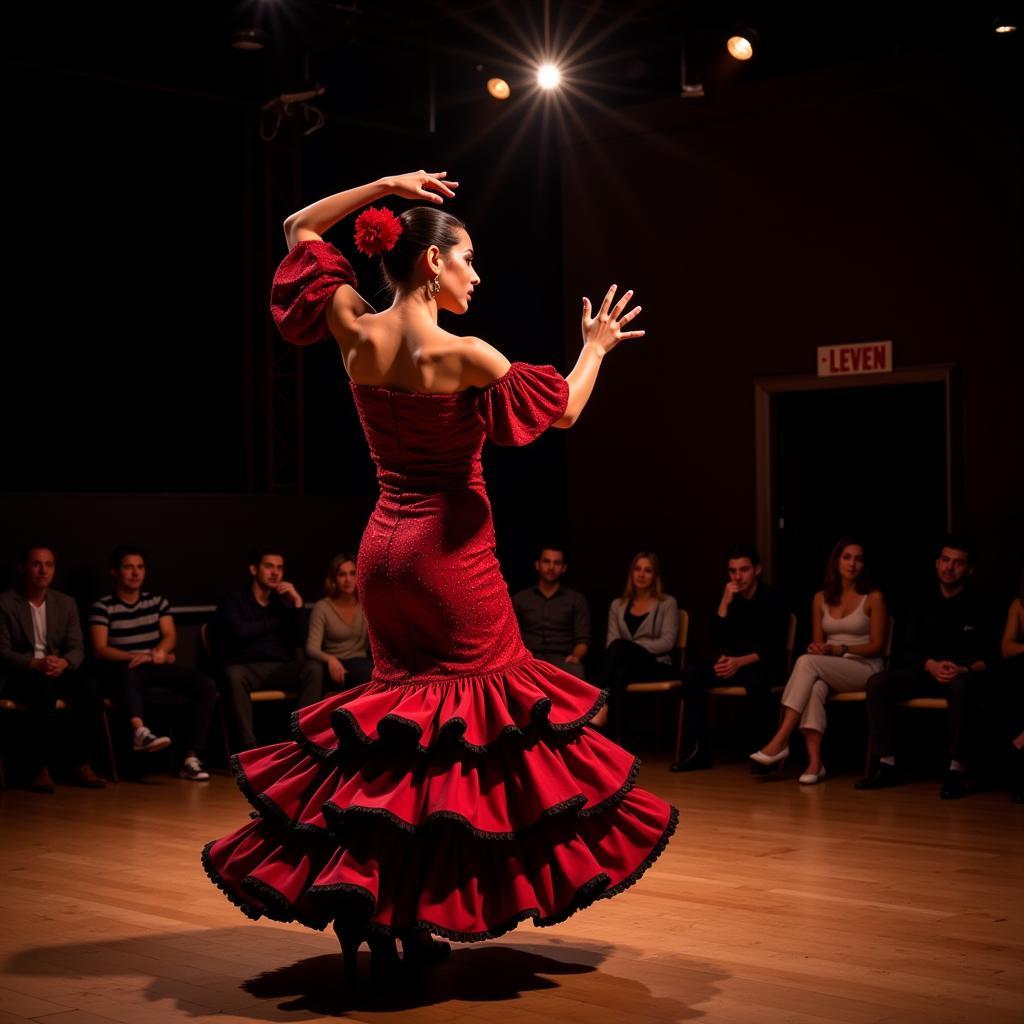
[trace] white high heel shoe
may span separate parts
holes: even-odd
[[[825,779],[827,773],[824,765],[817,774],[806,772],[800,775],[798,779],[798,783],[805,785],[813,785]]]
[[[749,755],[749,758],[756,763],[766,766],[771,766],[786,760],[789,756],[790,751],[788,746],[781,750],[778,754],[774,755],[765,754],[761,749]]]

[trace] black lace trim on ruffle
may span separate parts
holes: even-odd
[[[639,880],[661,855],[678,826],[679,814],[678,809],[670,805],[670,813],[669,820],[658,842],[648,855],[632,873],[612,888],[601,893],[597,898],[604,899],[613,897],[625,891]]]
[[[323,931],[333,919],[333,915],[326,916],[308,913],[298,908],[286,897],[272,886],[262,880],[247,875],[240,883],[240,888],[260,899],[265,907],[264,913],[269,919],[284,923],[296,921],[314,930]]]
[[[613,794],[601,801],[579,811],[579,817],[584,818],[599,814],[620,803],[635,786],[641,766],[641,759],[635,756],[622,786]]]
[[[426,754],[451,742],[474,754],[488,753],[509,737],[516,736],[528,739],[546,729],[552,733],[563,733],[579,729],[595,717],[608,700],[608,690],[600,690],[597,698],[585,714],[571,722],[555,724],[549,718],[552,705],[550,698],[544,697],[536,701],[530,711],[531,725],[526,730],[514,725],[506,725],[491,743],[480,745],[469,742],[463,737],[467,727],[466,720],[458,716],[450,718],[440,727],[437,740],[429,746],[419,743],[423,730],[419,724],[393,712],[382,716],[377,725],[381,740],[375,740],[363,731],[354,715],[345,707],[336,708],[331,714],[332,726],[340,741],[344,743],[346,732],[363,745],[367,746],[405,734],[409,741],[415,741],[417,753]],[[322,758],[325,753],[315,754],[324,749],[306,739],[309,751]]]
[[[289,831],[308,835],[312,838],[323,841],[331,840],[332,836],[328,829],[309,823],[302,823],[289,817],[267,794],[256,791],[248,779],[237,753],[230,757],[230,767],[234,775],[236,784],[241,792],[255,809],[253,816],[266,820],[271,826],[276,825]]]
[[[259,880],[248,877],[241,882],[248,891],[257,892],[268,904],[265,910],[256,909],[241,901],[223,881],[210,863],[208,852],[213,842],[204,847],[203,862],[207,874],[235,906],[253,920],[263,915],[285,923],[295,920],[315,930],[323,930],[335,917],[344,916],[343,909],[332,905],[334,895],[356,896],[367,904],[368,912],[359,915],[359,922],[373,932],[389,936],[400,937],[408,931],[410,926],[394,927],[366,920],[376,907],[376,901],[369,889],[350,883],[337,883],[310,887],[306,892],[306,901],[322,905],[323,909],[314,916],[298,910],[281,893]],[[546,917],[541,917],[539,908],[525,909],[501,924],[481,932],[464,932],[453,930],[424,919],[417,919],[411,926],[452,941],[475,942],[497,938],[514,929],[525,920],[532,919],[535,926],[546,927],[561,923],[599,899],[612,898],[634,885],[661,855],[678,825],[678,810],[671,806],[669,820],[659,840],[637,868],[617,885],[608,889],[609,877],[603,873],[596,875],[578,889],[574,897],[564,909]]]
[[[244,913],[250,920],[257,920],[265,913],[262,909],[253,906],[240,898],[236,893],[223,879],[213,865],[210,853],[211,848],[215,845],[216,839],[207,843],[202,850],[201,859],[205,874],[210,880],[227,898],[230,902]]]
[[[321,807],[324,816],[337,824],[336,829],[300,822],[290,817],[265,793],[256,792],[249,781],[239,757],[236,753],[229,761],[239,789],[256,810],[252,814],[289,831],[307,835],[316,840],[340,842],[346,821],[350,816],[380,816],[403,832],[410,834],[422,833],[445,822],[452,822],[464,828],[477,838],[487,841],[513,840],[566,813],[574,812],[581,818],[595,816],[617,805],[635,786],[641,765],[640,758],[634,758],[623,784],[613,794],[587,808],[584,794],[578,794],[542,810],[540,816],[530,824],[511,831],[491,831],[478,828],[465,816],[455,811],[437,811],[429,814],[424,822],[413,824],[384,808],[356,806],[340,807],[328,798]]]
[[[302,709],[297,709],[290,714],[290,731],[297,745],[307,754],[317,760],[330,761],[340,760],[340,748],[336,747],[332,749],[320,745],[314,742],[302,731],[300,723],[300,713]]]
[[[457,824],[477,838],[487,841],[515,840],[520,836],[537,829],[551,819],[570,811],[577,811],[586,804],[586,796],[579,794],[543,810],[540,817],[534,822],[517,830],[497,832],[479,829],[464,815],[451,811],[438,811],[430,813],[424,822],[415,825],[384,808],[353,806],[341,808],[329,800],[324,803],[323,808],[325,815],[338,822],[339,828],[344,828],[346,819],[350,816],[375,816],[382,817],[399,830],[412,835],[421,834],[446,822]]]

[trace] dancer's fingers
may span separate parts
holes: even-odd
[[[641,312],[643,306],[637,306],[623,315],[619,320],[620,325],[624,325],[629,323],[633,319]]]
[[[618,319],[623,310],[628,303],[633,294],[633,290],[631,289],[625,292],[616,304],[611,313],[611,319]]]
[[[583,314],[584,318],[591,319],[591,304],[589,298],[583,296]]]
[[[599,311],[599,315],[607,315],[617,289],[617,285],[613,283],[606,294]]]
[[[619,334],[619,340],[628,340],[645,336],[646,331],[642,330],[627,332],[623,332]]]

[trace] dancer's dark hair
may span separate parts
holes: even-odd
[[[393,248],[381,253],[381,265],[386,281],[393,291],[397,285],[408,282],[413,278],[417,260],[430,246],[436,246],[444,256],[459,242],[459,232],[466,230],[465,223],[446,212],[426,206],[415,206],[398,215],[402,225],[402,231]]]

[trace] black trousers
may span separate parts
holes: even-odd
[[[746,746],[759,746],[774,730],[778,715],[778,701],[770,692],[776,680],[771,673],[766,672],[763,664],[757,662],[740,669],[729,679],[719,679],[711,665],[687,668],[683,676],[682,698],[684,702],[683,741],[681,749],[684,755],[693,750],[696,743],[700,742],[706,751],[710,749],[707,709],[708,698],[707,689],[716,686],[743,686],[748,699],[744,702],[744,736]]]
[[[963,673],[947,684],[938,683],[928,672],[911,669],[889,669],[870,677],[867,684],[867,708],[872,752],[876,757],[895,756],[895,721],[898,702],[915,697],[944,697],[947,701],[947,753],[952,760],[967,761],[970,756],[971,732],[976,724],[983,701],[990,696],[993,680],[993,672]]]
[[[373,665],[372,659],[368,658],[357,657],[348,659],[341,659],[341,663],[345,669],[346,674],[343,684],[339,687],[332,678],[325,663],[317,662],[321,675],[321,692],[326,695],[330,692],[341,692],[363,684],[370,681],[372,675]]]
[[[627,639],[617,639],[606,649],[604,663],[596,684],[600,688],[609,690],[609,724],[615,732],[621,730],[625,687],[631,682],[659,680],[672,677],[674,673],[671,666],[659,660],[641,645]]]
[[[241,749],[250,749],[258,744],[253,728],[253,710],[249,694],[256,689],[278,689],[296,692],[298,707],[304,707],[320,699],[322,695],[322,675],[320,662],[296,659],[288,662],[260,662],[233,664],[226,667],[223,693],[226,709]]]
[[[1024,732],[1024,655],[1017,655],[1002,662],[995,671],[998,689],[998,704],[1001,718],[1006,722],[1007,735],[1011,741]]]
[[[96,680],[82,670],[69,668],[59,676],[52,678],[31,669],[8,674],[0,687],[4,697],[27,705],[24,727],[31,768],[34,772],[60,759],[75,768],[87,763],[100,726],[102,711]],[[66,703],[67,711],[58,712],[55,706],[58,699]],[[57,742],[60,724],[68,725]],[[60,722],[57,716],[66,716],[66,723]]]
[[[97,670],[103,682],[127,716],[145,718],[144,709],[148,704],[160,705],[158,690],[166,690],[183,699],[188,709],[187,724],[183,743],[186,749],[201,753],[205,751],[216,702],[216,685],[212,679],[193,669],[176,664],[160,664],[144,663],[130,669],[127,663],[106,662],[97,664]]]

